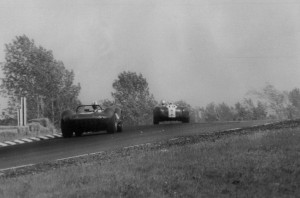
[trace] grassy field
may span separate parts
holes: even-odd
[[[0,197],[296,197],[300,195],[300,128],[271,131],[257,132],[250,135],[233,136],[213,141],[207,141],[185,146],[174,146],[167,149],[148,151],[134,151],[128,156],[102,161],[89,161],[76,166],[64,167],[38,174],[21,176],[13,178],[0,178]]]

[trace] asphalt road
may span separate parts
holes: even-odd
[[[214,132],[229,129],[251,126],[264,123],[261,121],[259,122],[238,122],[216,123],[209,123],[187,124],[176,123],[156,125],[124,128],[124,132],[115,134],[99,133],[87,134],[81,137],[75,137],[66,139],[62,138],[59,138],[28,143],[5,147],[0,147],[0,169],[4,169],[14,167],[50,161],[74,156],[103,151],[111,150],[124,147],[147,143],[156,142],[163,140],[167,140],[179,136]]]

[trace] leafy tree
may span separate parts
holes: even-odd
[[[289,100],[293,106],[299,109],[300,109],[300,89],[298,88],[297,88],[293,89],[293,90],[289,92]]]
[[[258,106],[254,107],[253,112],[253,119],[256,120],[262,120],[267,118],[267,105],[260,101],[257,101],[257,105]]]
[[[206,121],[217,121],[219,120],[219,116],[216,110],[216,105],[214,103],[210,103],[204,108],[200,109],[201,113],[201,117]]]
[[[298,117],[299,119],[300,115],[300,89],[298,88],[296,88],[294,89],[288,93],[288,98],[291,104],[290,104],[288,108],[289,109],[288,113],[289,111],[289,117],[291,118]]]
[[[282,119],[288,118],[290,114],[289,109],[289,102],[288,95],[286,92],[282,92],[276,89],[273,85],[268,84],[261,90],[263,91],[254,91],[251,93],[259,97],[259,99],[264,100],[268,105],[269,113],[274,114],[277,118]]]
[[[226,121],[230,121],[234,120],[234,110],[229,106],[223,102],[224,103],[222,103],[218,105],[217,104],[216,111],[219,118],[219,120]]]
[[[235,120],[247,120],[248,114],[247,109],[239,102],[238,101],[235,105],[235,109],[236,113]]]
[[[255,105],[254,104],[252,99],[250,98],[245,98],[243,102],[243,105],[245,109],[246,114],[245,115],[244,119],[247,120],[253,120],[254,118]]]
[[[148,124],[152,123],[152,112],[154,108],[157,103],[154,98],[152,94],[150,94],[148,84],[145,78],[140,74],[133,72],[128,71],[128,72],[124,71],[118,75],[118,79],[115,80],[112,85],[115,90],[112,94],[116,104],[121,106],[123,111],[124,119],[125,123],[129,125],[135,125]]]
[[[236,114],[235,119],[238,120],[258,120],[265,119],[267,115],[267,105],[260,101],[257,101],[257,105],[256,106],[251,98],[245,98],[242,103],[239,102],[235,104],[235,110]]]
[[[70,108],[79,102],[77,98],[80,90],[80,85],[73,85],[74,75],[73,71],[67,71],[62,62],[55,60],[51,51],[35,45],[34,41],[29,39],[26,35],[21,36],[17,36],[13,42],[5,45],[5,57],[6,61],[2,67],[5,76],[2,80],[1,88],[3,94],[9,97],[8,109],[7,113],[15,116],[19,101],[22,96],[27,97],[27,107],[28,119],[43,117],[47,117],[56,122],[58,121],[62,107],[66,108]]]

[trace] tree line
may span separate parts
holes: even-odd
[[[1,67],[3,71],[4,75],[0,86],[2,95],[8,97],[8,108],[4,110],[6,118],[15,119],[21,96],[27,98],[27,114],[29,120],[31,119],[44,117],[48,118],[57,126],[59,126],[61,112],[66,109],[75,109],[77,105],[82,104],[78,98],[81,88],[79,83],[74,84],[74,72],[67,69],[62,62],[55,59],[51,51],[35,44],[34,40],[29,39],[26,35],[18,36],[10,43],[5,45],[5,62]],[[300,116],[300,90],[296,88],[290,91],[279,91],[273,85],[267,84],[263,89],[249,92],[252,97],[246,98],[238,102],[231,106],[223,102],[219,104],[210,103],[203,107],[193,107],[183,100],[175,101],[176,104],[186,106],[190,112],[191,121],[197,122],[218,121],[252,120],[271,119],[292,119]],[[122,71],[112,84],[113,92],[111,93],[112,99],[98,100],[103,107],[114,105],[118,105],[122,108],[124,117],[124,123],[131,125],[140,125],[152,123],[152,109],[159,103],[150,92],[147,80],[140,74],[128,71]]]
[[[224,103],[219,104],[211,103],[204,107],[197,109],[200,115],[198,120],[203,121],[227,121],[250,120],[277,119],[294,119],[300,117],[300,88],[295,88],[290,91],[280,91],[276,89],[273,85],[267,84],[262,90],[258,90],[250,91],[248,95],[253,96],[248,98],[243,99],[243,101],[235,103],[233,107]]]

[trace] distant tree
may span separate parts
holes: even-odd
[[[300,89],[298,88],[297,88],[293,89],[293,90],[289,92],[289,99],[292,105],[297,108],[300,109]]]
[[[201,115],[202,109],[201,107],[197,106],[193,108],[194,110],[194,116],[195,116],[194,120],[196,123],[204,121]]]
[[[238,102],[233,106],[235,107],[230,106],[223,102],[223,103],[216,105],[214,103],[210,103],[204,108],[197,108],[197,114],[200,110],[201,115],[199,119],[201,121],[224,121],[245,120],[257,120],[266,119],[267,115],[267,105],[261,101],[257,101],[257,105],[255,106],[253,101],[249,98],[245,98],[242,102]]]
[[[38,48],[35,44],[34,41],[29,39],[26,35],[21,36],[17,36],[13,42],[5,45],[5,57],[6,61],[2,67],[4,75],[1,86],[2,90],[2,94],[6,95],[9,99],[7,113],[16,115],[16,110],[18,106],[20,98],[23,96],[27,98],[28,115],[28,119],[47,116],[49,118],[54,122],[59,120],[60,112],[63,108],[71,108],[79,103],[78,96],[80,89],[80,85],[73,85],[74,75],[73,71],[67,71],[62,62],[55,60],[51,51],[47,50],[40,46]]]
[[[257,96],[258,96],[259,99],[263,100],[268,104],[269,112],[269,113],[274,114],[277,118],[282,119],[288,118],[290,116],[289,107],[289,102],[288,95],[286,92],[282,92],[276,89],[273,85],[268,84],[261,90],[263,91],[252,91],[251,93]]]
[[[251,98],[245,98],[242,103],[239,102],[235,104],[235,110],[236,114],[235,116],[236,120],[258,120],[265,119],[267,115],[267,105],[260,101],[257,101],[257,105],[256,106]]]
[[[291,104],[290,104],[288,108],[289,110],[288,109],[289,114],[289,118],[295,118],[295,117],[299,118],[300,116],[300,89],[298,88],[296,88],[294,89],[288,93],[288,98]]]
[[[247,120],[252,120],[254,119],[254,115],[255,107],[253,100],[250,98],[244,98],[243,102],[243,106],[244,106],[246,112],[245,117],[244,119]]]
[[[253,119],[256,120],[261,120],[266,119],[268,114],[267,111],[267,104],[262,103],[264,102],[258,101],[257,100],[257,105],[258,106],[254,107],[253,112]]]
[[[220,104],[216,106],[216,112],[218,116],[219,120],[224,121],[230,121],[234,120],[234,112],[232,108],[223,102],[223,103]]]
[[[246,108],[239,102],[238,101],[235,105],[235,110],[236,114],[235,116],[235,120],[247,120],[248,114],[249,114]]]
[[[154,108],[157,103],[154,98],[152,94],[150,93],[147,81],[142,75],[137,73],[128,71],[128,72],[124,71],[118,75],[118,79],[113,82],[113,87],[115,90],[112,94],[116,104],[121,106],[123,111],[124,119],[124,124],[133,125],[149,124],[152,123],[152,112]]]
[[[213,103],[209,103],[205,108],[201,108],[200,110],[201,112],[201,116],[203,120],[204,118],[204,121],[217,121],[219,120],[219,116],[216,110],[216,105]]]

